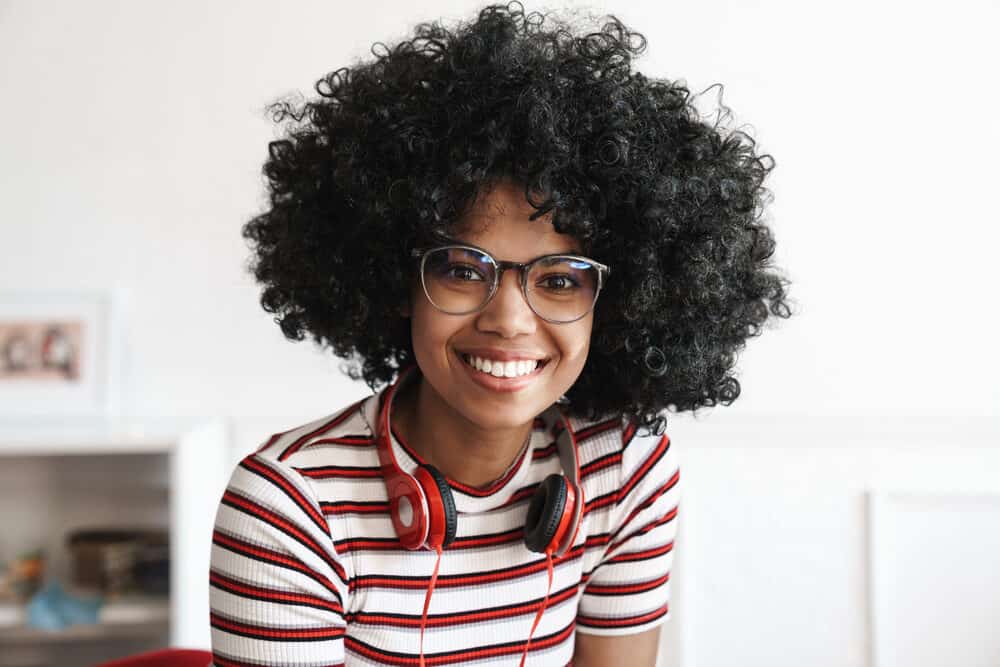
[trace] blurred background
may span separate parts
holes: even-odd
[[[779,244],[775,261],[791,280],[797,315],[752,340],[738,363],[743,395],[731,406],[670,417],[668,432],[681,457],[682,493],[670,616],[662,635],[662,666],[1000,666],[1000,576],[1000,363],[997,352],[1000,229],[996,201],[1000,128],[997,123],[1000,7],[994,0],[839,2],[567,2],[524,5],[527,10],[565,9],[563,16],[613,13],[649,39],[636,68],[649,76],[685,80],[709,119],[721,101],[777,165],[767,183],[775,197],[768,214]],[[239,228],[265,202],[261,165],[276,131],[263,107],[277,97],[311,91],[319,76],[368,56],[372,42],[401,40],[418,21],[471,19],[482,3],[459,0],[276,3],[0,0],[0,333],[7,370],[0,387],[0,665],[81,665],[159,645],[208,646],[207,561],[214,508],[234,463],[276,432],[332,412],[371,390],[339,373],[340,361],[306,343],[291,344],[260,307]],[[27,380],[14,371],[35,362],[52,373]],[[71,388],[69,351],[84,360]]]

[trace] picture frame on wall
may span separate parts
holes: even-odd
[[[0,419],[74,416],[109,417],[115,408],[114,380],[117,374],[118,335],[117,316],[121,300],[114,290],[102,291],[0,291]]]

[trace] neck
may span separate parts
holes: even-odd
[[[484,488],[504,474],[519,455],[532,430],[533,422],[504,429],[485,429],[450,409],[424,379],[420,377],[402,388],[393,401],[390,419],[392,426],[420,456],[450,479],[475,488]]]

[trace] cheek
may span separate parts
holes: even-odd
[[[582,323],[573,323],[572,328],[559,330],[556,340],[564,360],[571,367],[579,370],[584,366],[589,351],[592,328],[592,322],[589,318]]]
[[[414,351],[421,350],[425,358],[430,357],[446,356],[449,343],[453,336],[463,325],[464,319],[460,317],[445,315],[431,305],[425,298],[413,301],[411,323],[411,334]]]
[[[436,330],[434,318],[421,304],[416,304],[412,311],[411,326],[411,333],[414,349],[423,350],[433,346],[438,334]]]

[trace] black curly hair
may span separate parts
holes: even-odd
[[[684,82],[651,79],[632,69],[633,60],[645,50],[645,38],[610,15],[598,31],[577,35],[567,22],[525,9],[517,2],[483,8],[475,19],[449,30],[438,22],[417,24],[412,37],[392,47],[376,42],[372,59],[325,75],[314,86],[319,98],[298,102],[280,101],[268,107],[276,123],[283,123],[284,139],[271,142],[265,168],[270,206],[242,228],[252,248],[251,270],[263,288],[261,303],[291,340],[313,339],[349,361],[343,370],[375,391],[414,360],[409,321],[400,315],[415,279],[411,249],[458,226],[473,200],[503,178],[521,185],[538,218],[549,213],[555,230],[577,237],[588,254],[614,268],[595,310],[590,352],[583,372],[567,393],[569,413],[589,419],[617,413],[659,434],[665,426],[665,413],[733,403],[741,391],[732,369],[748,338],[759,335],[768,316],[790,317],[785,279],[772,268],[773,234],[761,219],[772,194],[761,184],[775,165],[770,155],[757,155],[753,138],[703,121]]]

